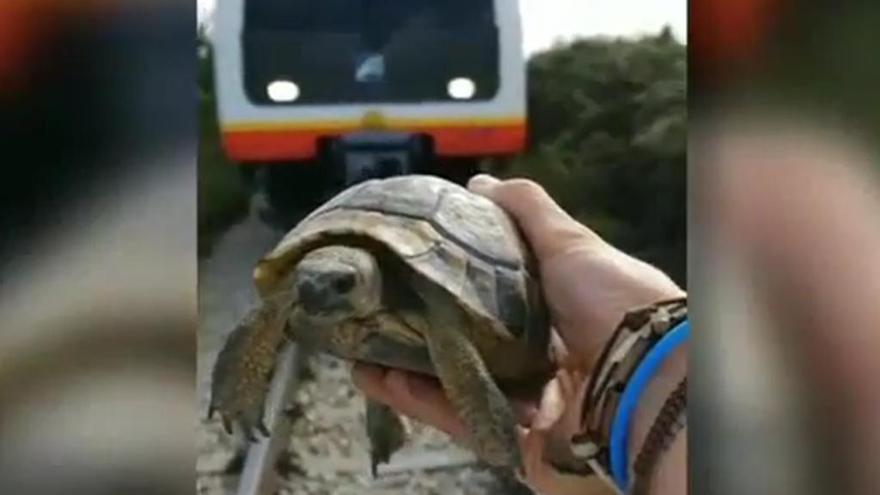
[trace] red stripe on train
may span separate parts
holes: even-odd
[[[263,162],[268,161],[299,160],[314,158],[317,153],[318,138],[338,135],[339,131],[329,132],[298,130],[269,130],[223,131],[223,138],[225,150],[231,159],[242,162],[255,161]],[[526,128],[524,124],[499,126],[418,128],[411,131],[433,136],[436,154],[442,157],[453,157],[507,155],[521,153],[526,147]]]

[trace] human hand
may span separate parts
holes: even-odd
[[[683,296],[684,292],[667,276],[653,266],[636,259],[611,246],[590,229],[575,221],[539,186],[531,181],[519,179],[500,181],[488,176],[477,176],[468,184],[471,190],[492,200],[509,213],[521,228],[537,259],[544,293],[562,352],[557,355],[560,371],[544,389],[541,397],[513,398],[512,403],[521,424],[529,426],[520,430],[520,442],[524,457],[524,481],[535,489],[556,495],[571,493],[604,493],[608,490],[598,479],[568,476],[555,471],[546,461],[547,454],[565,447],[569,438],[579,429],[581,399],[586,385],[586,377],[605,342],[628,310],[662,300]],[[466,430],[436,380],[400,371],[358,364],[353,373],[355,384],[370,398],[389,405],[401,413],[446,432],[455,440],[467,443]]]
[[[684,292],[665,274],[658,269],[619,250],[605,241],[597,234],[571,217],[538,185],[530,180],[518,179],[500,181],[485,174],[473,178],[469,185],[470,190],[487,197],[495,202],[510,214],[522,230],[538,261],[544,295],[550,311],[553,324],[570,354],[571,365],[583,372],[589,372],[601,349],[627,311],[663,300],[683,296]]]

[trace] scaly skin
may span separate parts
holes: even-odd
[[[417,273],[410,273],[408,285],[403,280],[398,290],[414,289],[418,296],[392,309],[392,314],[383,314],[381,274],[377,261],[370,252],[343,246],[328,246],[311,252],[298,263],[292,274],[290,288],[299,295],[299,304],[295,309],[293,298],[285,290],[267,299],[262,306],[252,311],[238,326],[219,355],[214,373],[212,408],[219,411],[228,431],[234,421],[252,438],[253,429],[268,434],[262,422],[263,409],[279,347],[286,338],[285,327],[289,325],[297,335],[290,335],[300,344],[351,359],[365,358],[370,346],[365,341],[371,332],[395,338],[405,347],[407,343],[426,345],[430,362],[448,397],[470,434],[471,448],[488,464],[521,470],[522,461],[516,433],[516,420],[507,398],[498,387],[471,337],[478,334],[475,320],[451,293]],[[399,417],[387,407],[370,404],[368,408],[367,426],[372,448],[372,468],[386,461],[405,441],[405,431]],[[370,323],[381,327],[370,330]]]
[[[371,472],[374,478],[377,476],[377,465],[388,463],[393,453],[402,447],[406,441],[407,431],[402,419],[397,413],[388,406],[371,400],[366,400],[366,421],[367,433],[371,448],[370,454],[371,458]]]
[[[523,466],[516,433],[516,420],[508,400],[498,387],[474,344],[467,337],[467,327],[471,321],[460,306],[439,287],[420,277],[414,277],[412,282],[415,289],[423,299],[426,313],[421,325],[437,375],[448,397],[470,434],[471,447],[481,459],[491,465],[519,470]]]
[[[254,430],[269,436],[269,432],[263,421],[264,406],[280,345],[284,342],[286,321],[292,302],[292,296],[283,294],[269,298],[246,315],[231,334],[218,355],[213,372],[209,418],[216,411],[220,416],[227,433],[232,433],[233,424],[238,424],[250,440],[255,440]]]

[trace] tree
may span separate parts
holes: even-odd
[[[617,246],[662,268],[683,286],[686,281],[686,50],[666,29],[656,35],[634,40],[596,38],[584,39],[537,54],[528,62],[529,152],[503,164],[503,175],[530,177],[544,185],[566,210]]]

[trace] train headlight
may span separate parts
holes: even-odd
[[[300,94],[300,90],[297,84],[288,80],[276,80],[269,83],[266,88],[268,96],[273,102],[292,102],[299,98]]]
[[[461,100],[465,100],[473,98],[476,92],[476,85],[474,81],[468,78],[465,78],[457,78],[450,80],[447,87],[449,96],[455,99]]]

